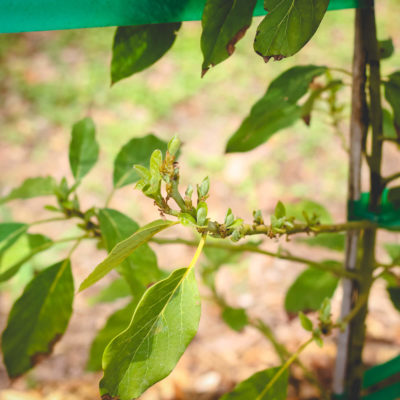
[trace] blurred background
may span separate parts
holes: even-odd
[[[85,180],[79,192],[83,210],[92,206],[103,207],[112,187],[113,160],[121,147],[132,138],[152,132],[168,141],[175,133],[185,142],[180,160],[182,185],[198,183],[206,176],[211,178],[210,217],[222,220],[228,207],[249,222],[253,209],[260,208],[265,215],[271,214],[278,199],[288,204],[307,197],[324,204],[337,222],[345,219],[348,123],[344,120],[336,131],[331,127],[327,114],[315,112],[310,128],[301,123],[278,133],[264,145],[249,153],[223,155],[226,142],[247,115],[252,105],[263,95],[270,81],[286,69],[296,64],[321,64],[351,70],[354,9],[328,13],[313,40],[295,57],[266,65],[252,50],[252,42],[259,20],[255,19],[245,39],[239,43],[235,55],[200,78],[202,57],[199,44],[201,29],[199,23],[185,23],[172,50],[152,68],[110,87],[109,69],[114,28],[0,35],[0,196],[29,177],[51,175],[59,179],[66,175],[72,183],[68,160],[68,150],[71,126],[84,116],[91,116],[96,124],[101,153],[99,162]],[[202,309],[202,319],[199,333],[171,375],[141,397],[145,400],[218,399],[221,394],[256,371],[279,364],[279,360],[270,343],[251,327],[239,333],[233,331],[221,320],[219,307],[204,299]],[[98,384],[101,374],[89,373],[85,369],[91,342],[110,314],[124,305],[123,301],[95,304],[92,299],[112,278],[108,277],[76,298],[73,316],[66,334],[55,348],[53,355],[24,377],[12,383],[8,380],[4,367],[0,363],[0,400],[82,400],[98,398]],[[246,254],[233,264],[224,266],[218,274],[218,288],[230,305],[246,308],[251,316],[261,318],[272,327],[278,339],[293,351],[307,338],[298,321],[285,314],[283,306],[286,290],[305,266],[263,256]],[[400,319],[387,297],[384,284],[378,283],[372,295],[365,359],[370,366],[396,356],[400,350]],[[60,259],[69,247],[60,246],[36,257],[10,281],[0,286],[0,329],[4,328],[11,305],[35,273]],[[392,38],[397,50],[391,59],[383,61],[383,73],[387,74],[400,67],[400,3],[396,0],[381,0],[377,6],[380,39]],[[157,218],[158,214],[151,201],[128,185],[117,192],[110,205],[143,224]],[[317,374],[325,385],[329,387],[336,349],[334,337],[321,349],[311,345],[301,358]],[[49,216],[43,208],[48,200],[15,201],[0,207],[0,221],[31,222]],[[73,265],[76,287],[106,254],[90,243],[84,243],[73,256]],[[181,246],[152,246],[157,253],[160,267],[171,269],[183,266],[191,259],[194,249]],[[273,251],[282,246],[302,255],[317,259],[324,257],[340,259],[341,255],[288,242],[265,241],[264,248]],[[293,368],[289,399],[318,399],[318,392],[303,379],[302,372]],[[56,238],[73,234],[77,230],[71,225],[54,223],[34,230]],[[397,146],[387,144],[384,172],[394,172],[400,166]],[[350,91],[346,89],[340,92],[340,101],[345,105],[343,115],[350,116]],[[384,233],[380,236],[381,243],[400,243],[399,235]],[[170,236],[191,237],[190,229],[175,229]],[[340,288],[333,299],[334,314],[338,315],[341,293]],[[350,84],[349,76],[338,73],[338,77]],[[382,261],[387,261],[386,253],[381,251]]]

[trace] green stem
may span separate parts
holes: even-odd
[[[55,217],[53,218],[52,218],[36,221],[29,224],[29,226],[34,226],[49,223],[60,221],[64,221],[68,219],[65,217]]]
[[[296,361],[299,356],[305,349],[308,345],[314,341],[314,339],[310,338],[307,342],[303,343],[299,348],[282,366],[279,370],[268,383],[267,385],[261,393],[257,396],[255,400],[262,400],[266,394],[278,380],[287,369]]]
[[[284,228],[284,232],[279,235],[291,235],[301,233],[312,233],[316,234],[323,233],[335,233],[354,230],[360,230],[370,228],[376,228],[377,224],[370,221],[353,221],[349,222],[335,224],[325,224],[312,226],[305,224],[295,224],[292,228],[288,227]],[[251,235],[264,234],[275,237],[277,235],[274,232],[272,227],[267,225],[257,225],[259,226],[244,225],[243,233],[246,237],[246,235]]]
[[[386,186],[391,182],[395,180],[400,178],[400,172],[398,172],[394,174],[382,179],[384,187],[385,186]]]
[[[343,68],[333,67],[328,67],[328,69],[335,72],[339,72],[351,77],[353,77],[353,76],[352,72],[347,70]]]
[[[265,255],[267,256],[299,263],[307,265],[314,268],[329,272],[339,277],[346,277],[352,279],[358,279],[357,274],[338,268],[333,268],[326,264],[315,262],[315,261],[300,257],[281,253],[276,253],[261,249],[252,244],[236,245],[226,244],[228,243],[220,242],[207,242],[207,247],[223,249],[233,252],[250,252]],[[176,244],[180,244],[194,247],[198,245],[196,241],[187,240],[179,238],[170,239],[158,238],[152,238],[151,241],[161,245]]]
[[[108,208],[116,191],[116,190],[117,189],[113,188],[107,198],[105,203],[105,207]]]
[[[277,340],[271,328],[259,319],[254,320],[250,320],[249,325],[256,329],[271,343],[280,359],[282,363],[290,357],[290,354],[286,347]]]
[[[188,211],[184,200],[179,192],[178,183],[177,181],[173,180],[172,183],[172,190],[170,195],[171,197],[177,204],[183,213]]]
[[[345,316],[343,320],[339,320],[338,322],[334,324],[333,328],[341,328],[341,329],[352,321],[358,314],[363,307],[364,307],[368,300],[368,296],[364,295],[357,300],[357,302],[350,312],[350,313]]]
[[[204,245],[206,241],[207,235],[205,234],[203,235],[202,235],[201,239],[197,246],[198,246],[194,256],[193,257],[189,265],[188,270],[189,271],[194,268],[202,252]]]

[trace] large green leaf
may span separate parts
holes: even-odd
[[[137,172],[133,167],[135,165],[142,165],[149,169],[150,157],[154,150],[159,149],[165,154],[168,144],[164,141],[151,134],[146,136],[141,138],[135,138],[131,140],[125,145],[121,149],[116,158],[114,164],[113,182],[115,188],[119,188],[131,183],[137,182],[140,178]]]
[[[37,197],[45,196],[54,195],[56,183],[53,177],[47,176],[49,177],[41,177],[29,178],[24,181],[19,187],[13,189],[7,196],[0,198],[0,204],[2,204],[15,199],[27,199]]]
[[[268,94],[257,102],[252,108],[249,116],[243,122],[239,128],[228,141],[226,149],[226,153],[239,152],[244,152],[249,151],[268,141],[275,133],[294,124],[301,116],[301,109],[295,104],[289,103],[282,99],[278,93]]]
[[[385,96],[387,100],[390,104],[393,110],[394,118],[394,124],[398,137],[400,137],[400,71],[396,71],[396,72],[390,75],[388,80],[385,84]]]
[[[117,244],[112,250],[106,259],[98,265],[94,270],[81,284],[79,291],[81,291],[89,287],[98,281],[123,262],[138,248],[149,241],[157,233],[178,223],[176,222],[161,220],[156,220],[136,231],[133,235]]]
[[[101,394],[107,398],[117,398],[121,400],[129,400],[139,397],[147,388],[164,378],[170,373],[197,332],[200,316],[200,297],[194,275],[193,269],[184,268],[175,271],[166,279],[159,282],[147,290],[137,307],[131,323],[128,328],[111,342],[106,349],[103,356],[104,377],[100,383]]]
[[[236,386],[233,391],[222,396],[220,400],[286,400],[287,396],[287,393],[289,374],[287,369],[282,374],[270,388],[269,390],[265,391],[268,384],[280,369],[280,367],[274,367],[256,373]]]
[[[252,108],[250,114],[243,122],[239,128],[228,141],[227,145],[226,152],[243,152],[251,150],[266,142],[274,134],[279,131],[292,125],[302,117],[302,109],[297,103],[299,99],[307,93],[309,86],[313,79],[327,71],[325,67],[310,65],[306,66],[296,66],[286,71],[275,79],[270,85],[266,93]]]
[[[272,57],[278,60],[295,54],[310,40],[318,28],[325,14],[330,0],[264,0],[264,8],[269,12],[258,27],[254,44],[255,51],[267,61]]]
[[[85,118],[73,125],[72,134],[69,150],[69,158],[71,170],[76,180],[82,179],[92,168],[98,160],[99,150],[99,146],[96,140],[95,135],[96,131],[94,123],[91,118]]]
[[[3,252],[18,240],[18,238],[24,234],[28,230],[28,225],[21,223],[0,223],[0,258]]]
[[[48,249],[54,245],[54,242],[49,238],[40,234],[25,234],[18,239],[4,254],[0,261],[0,282],[6,281],[12,278],[19,271],[22,266],[32,259],[35,255]]]
[[[106,323],[103,327],[97,334],[91,345],[88,362],[86,367],[88,371],[100,371],[102,368],[102,359],[104,351],[107,345],[118,335],[128,327],[131,321],[137,302],[133,302],[112,314],[108,319]]]
[[[282,99],[294,104],[298,102],[308,91],[310,85],[315,78],[323,74],[327,71],[327,67],[314,65],[298,65],[287,70],[281,74],[271,82],[267,92],[279,94]]]
[[[205,74],[211,65],[214,66],[220,63],[229,57],[235,51],[235,45],[244,35],[251,24],[253,16],[253,13],[257,0],[207,0],[204,9],[202,17],[202,26],[201,47],[204,59],[202,67],[202,74]]]
[[[130,285],[135,296],[140,296],[144,293],[146,286],[157,281],[162,276],[158,268],[156,255],[146,242],[118,266],[118,270],[125,278]],[[139,225],[129,217],[115,210],[109,209],[103,209],[99,211],[100,228],[105,244],[106,248],[109,252],[120,242],[128,238],[139,229]]]
[[[7,326],[2,336],[2,349],[8,374],[12,378],[18,377],[30,369],[47,355],[51,353],[54,346],[66,330],[72,311],[74,292],[73,278],[69,260],[65,260],[46,269],[37,275],[28,285],[21,296],[14,304],[9,316]]]
[[[165,23],[163,24],[155,24],[135,26],[118,27],[115,35],[113,47],[113,56],[111,66],[111,78],[113,84],[147,68],[157,61],[171,48],[175,41],[177,33],[181,26],[181,23]]]
[[[333,295],[337,287],[339,279],[328,272],[312,268],[309,268],[300,274],[287,292],[285,300],[285,310],[292,313],[296,313],[300,311],[313,311],[319,309],[325,298],[331,298]],[[340,265],[339,263],[332,261],[327,261],[326,265]]]

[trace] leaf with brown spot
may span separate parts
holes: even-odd
[[[72,313],[72,308],[74,293],[73,277],[69,260],[64,260],[44,270],[34,277],[25,289],[22,295],[14,304],[9,316],[7,326],[2,336],[2,349],[9,378],[15,378],[23,374],[51,353],[56,342],[61,338],[65,331]]]
[[[203,53],[204,59],[202,67],[202,77],[207,72],[210,67],[219,64],[233,54],[237,42],[243,38],[252,21],[253,12],[256,4],[256,0],[207,0],[204,9],[202,19],[202,24],[203,30],[201,40],[201,48]]]
[[[272,56],[277,61],[295,54],[310,40],[318,28],[325,14],[330,0],[264,0],[264,6],[268,13],[258,27],[254,44],[254,48],[257,54],[263,57],[267,63]]]

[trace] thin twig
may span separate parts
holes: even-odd
[[[356,279],[358,278],[357,274],[337,268],[332,268],[329,264],[319,263],[315,261],[292,255],[271,252],[266,250],[261,249],[252,244],[236,245],[226,244],[228,243],[220,242],[208,242],[206,246],[213,248],[218,248],[227,250],[233,252],[251,252],[285,260],[296,262],[307,265],[311,267],[329,272],[340,277],[346,277],[352,279]],[[161,245],[176,244],[180,244],[194,247],[198,245],[196,241],[187,240],[179,238],[168,239],[164,238],[152,238],[151,241]]]

